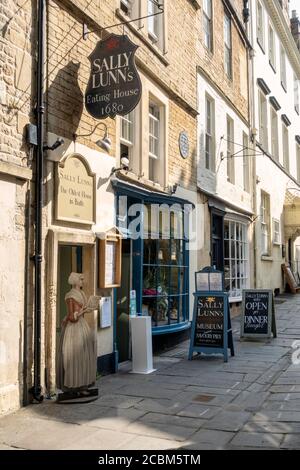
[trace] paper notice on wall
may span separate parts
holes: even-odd
[[[102,297],[100,301],[100,328],[106,328],[111,326],[111,319],[112,301],[111,297]]]
[[[114,284],[115,276],[115,251],[116,247],[114,242],[107,242],[106,247],[106,253],[105,260],[106,258],[105,275],[105,284],[108,285],[112,285]]]

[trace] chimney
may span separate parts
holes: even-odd
[[[297,46],[297,47],[300,52],[300,23],[296,10],[293,10],[292,13],[292,17],[290,21],[291,23],[291,30],[292,34]]]

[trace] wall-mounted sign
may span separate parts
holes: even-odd
[[[133,43],[126,35],[119,35],[111,34],[107,39],[98,42],[96,48],[89,57],[91,64],[91,73],[85,96],[85,103],[87,111],[96,119],[104,119],[108,117],[114,118],[117,115],[126,115],[136,107],[139,102],[141,97],[142,85],[135,63],[134,57],[138,46]]]
[[[179,148],[181,156],[185,159],[188,158],[189,154],[189,140],[188,135],[185,131],[181,131],[179,135]]]
[[[276,336],[276,327],[274,303],[273,292],[270,290],[243,290],[243,294],[241,326],[241,337],[253,337],[259,338],[270,337],[272,331],[275,338]]]
[[[79,154],[72,154],[64,158],[58,165],[56,175],[56,219],[58,220],[74,222],[92,225],[95,221],[95,174],[91,172],[88,162]]]

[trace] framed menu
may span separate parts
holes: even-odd
[[[99,241],[99,288],[110,288],[119,287],[121,282],[121,262],[122,242],[122,238],[120,233],[117,228],[114,228],[102,235]]]

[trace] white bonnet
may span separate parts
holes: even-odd
[[[78,284],[80,281],[83,275],[78,273],[72,272],[69,277],[68,279],[68,283],[73,286],[74,285]]]

